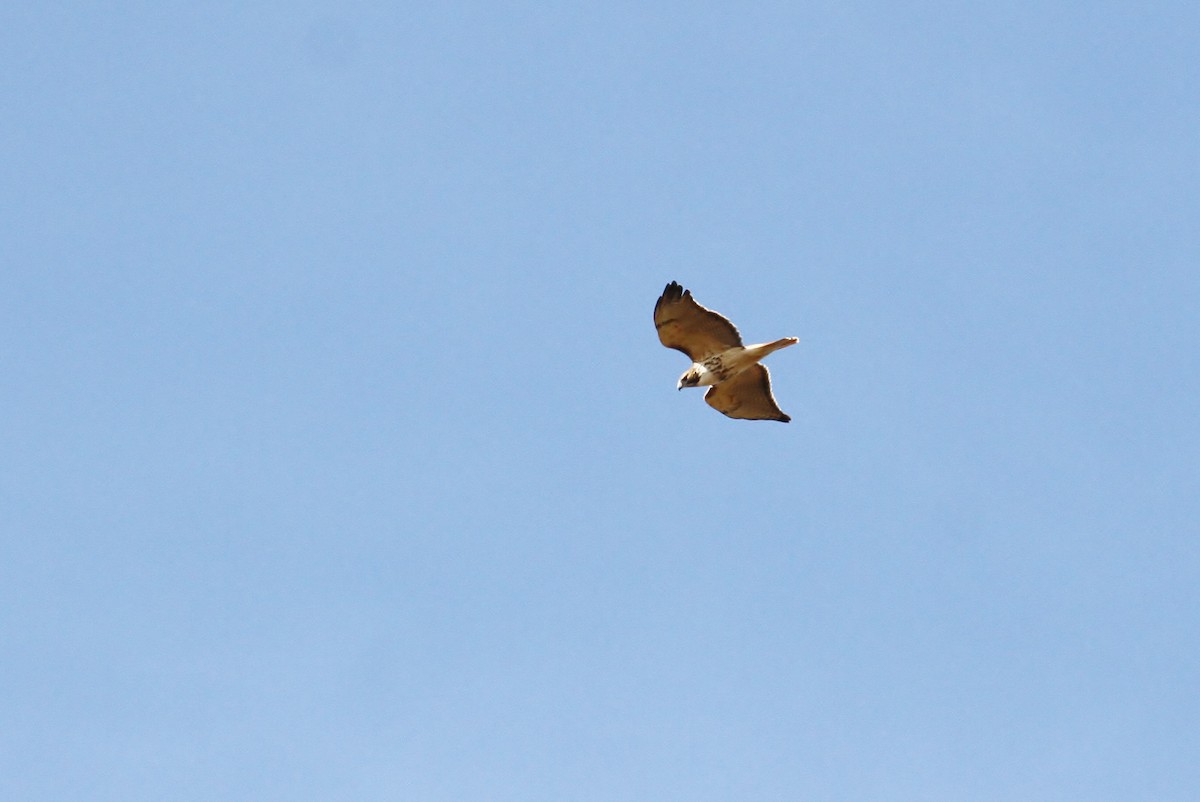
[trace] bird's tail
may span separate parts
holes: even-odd
[[[777,350],[794,345],[798,343],[798,338],[792,337],[787,337],[768,343],[752,346],[748,350],[755,352],[756,359],[760,359]]]

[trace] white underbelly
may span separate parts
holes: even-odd
[[[747,353],[745,348],[735,347],[695,365],[700,375],[699,386],[710,386],[729,379],[749,366],[753,362],[746,359]]]

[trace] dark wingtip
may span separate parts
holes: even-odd
[[[791,421],[791,417],[784,412],[781,417],[776,420],[784,423],[788,423]]]
[[[670,281],[665,287],[660,297],[656,303],[656,310],[660,308],[663,303],[673,303],[678,301],[689,293],[676,281]]]

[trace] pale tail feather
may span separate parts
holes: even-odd
[[[798,339],[794,337],[787,337],[772,342],[747,346],[746,350],[753,357],[754,361],[760,360],[769,354],[780,349],[794,345],[798,343]]]

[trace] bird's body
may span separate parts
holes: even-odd
[[[737,346],[694,363],[691,369],[682,376],[679,383],[679,389],[685,386],[713,386],[733,378],[746,369],[757,363],[771,352],[797,343],[797,338],[785,338],[774,342],[745,346]],[[691,376],[696,378],[695,382],[685,381]]]
[[[732,418],[790,421],[790,417],[779,408],[771,392],[769,374],[760,361],[770,353],[798,342],[797,338],[785,338],[766,343],[744,346],[737,330],[728,319],[699,305],[677,282],[667,284],[655,307],[654,318],[660,341],[666,346],[683,352],[693,360],[693,365],[680,378],[676,388],[704,386],[710,387],[704,399],[712,407]]]

